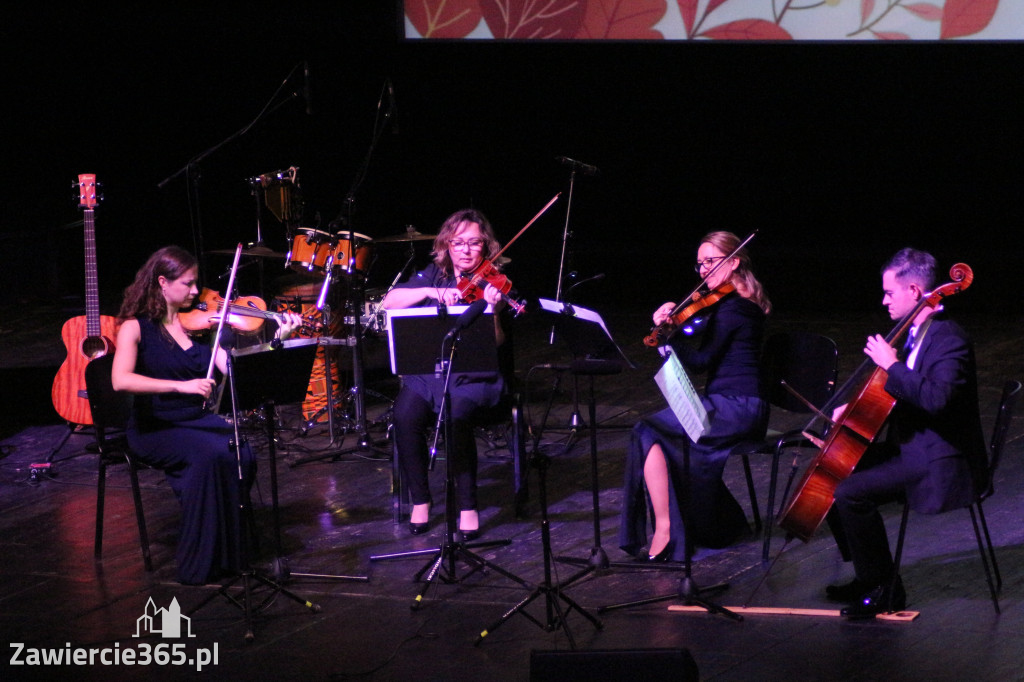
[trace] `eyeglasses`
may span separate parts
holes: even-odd
[[[718,256],[714,257],[709,257],[697,262],[694,267],[695,271],[699,274],[702,268],[706,268],[710,269],[716,261],[726,258],[726,256]]]
[[[467,248],[472,251],[477,251],[482,249],[484,243],[484,239],[472,239],[468,240],[453,240],[449,242],[449,248],[456,250],[461,250]]]

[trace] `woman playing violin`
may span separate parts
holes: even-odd
[[[771,305],[752,269],[748,253],[734,234],[718,230],[703,237],[697,252],[696,270],[712,293],[730,284],[734,289],[700,312],[707,321],[696,345],[678,332],[668,338],[668,343],[689,373],[704,373],[707,379],[701,400],[709,416],[710,430],[695,443],[689,439],[670,407],[640,422],[634,428],[626,464],[619,542],[621,549],[651,561],[685,560],[685,538],[682,501],[689,499],[687,523],[692,544],[712,548],[727,546],[749,530],[744,512],[721,479],[731,446],[742,440],[763,438],[769,411],[760,379],[759,358],[766,317]],[[677,306],[668,302],[654,311],[653,322],[660,326]],[[652,511],[654,532],[646,552],[640,554],[647,542],[646,510]],[[684,490],[683,462],[688,450],[690,491]]]
[[[234,429],[222,418],[203,407],[214,389],[215,379],[206,377],[213,349],[190,338],[182,324],[178,312],[191,305],[198,294],[196,260],[190,253],[174,245],[157,250],[138,271],[133,282],[126,288],[119,316],[122,322],[117,338],[111,378],[115,390],[136,393],[127,431],[128,443],[144,463],[163,470],[183,509],[177,556],[178,580],[184,584],[204,584],[239,569],[239,506],[241,491],[235,448],[230,444]],[[245,485],[251,484],[256,464],[247,445],[241,448]],[[277,338],[289,335],[302,320],[292,312],[284,317]],[[223,373],[226,369],[226,352],[217,346],[215,364]]]
[[[489,222],[483,214],[473,208],[457,211],[447,218],[434,241],[433,263],[388,293],[382,301],[382,308],[405,308],[423,305],[452,305],[460,302],[461,294],[458,285],[460,275],[471,272],[499,252],[499,246]],[[431,499],[428,477],[427,429],[433,425],[443,397],[443,380],[432,375],[403,376],[403,385],[394,403],[394,437],[403,479],[408,487],[413,507],[410,519],[410,532],[420,534],[428,530]],[[482,412],[498,405],[506,389],[501,373],[465,373],[452,375],[450,386],[452,427],[455,442],[447,444],[448,466],[453,467],[456,500],[459,512],[459,528],[468,540],[480,533],[476,497],[477,451],[473,432],[474,422]],[[483,298],[494,307],[495,332],[499,348],[505,339],[498,313],[505,306],[500,291],[488,284],[483,292]]]

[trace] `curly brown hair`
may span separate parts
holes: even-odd
[[[164,247],[153,253],[136,274],[134,281],[125,289],[123,301],[118,316],[121,320],[142,316],[154,320],[161,320],[167,313],[166,301],[159,285],[159,277],[162,276],[170,280],[178,279],[188,271],[197,266],[197,260],[192,254],[180,247],[171,245]]]

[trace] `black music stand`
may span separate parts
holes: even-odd
[[[607,568],[611,565],[601,543],[596,423],[596,404],[594,390],[594,376],[620,373],[624,367],[636,368],[615,342],[599,314],[591,310],[563,302],[539,299],[541,313],[550,317],[556,336],[568,347],[573,357],[572,364],[552,367],[557,370],[570,372],[574,377],[588,376],[590,381],[588,403],[593,511],[594,543],[589,558],[585,560],[557,556],[559,562],[587,565],[589,571]],[[571,439],[566,445],[565,452],[573,447]]]
[[[276,453],[274,423],[274,403],[299,403],[304,398],[317,347],[317,340],[279,341],[230,351],[227,356],[228,384],[230,390],[236,449],[239,453],[239,483],[241,487],[242,553],[244,569],[238,575],[196,606],[190,613],[194,613],[220,594],[244,611],[246,623],[245,640],[254,640],[253,614],[273,601],[277,594],[281,594],[319,614],[321,607],[297,595],[273,580],[260,574],[252,567],[250,534],[251,502],[248,487],[243,483],[240,452],[239,411],[262,407],[268,440],[276,557],[274,565],[278,573],[282,565],[276,465]],[[253,581],[271,588],[271,594],[254,608],[252,602]],[[244,584],[241,599],[231,595],[228,590],[240,580]],[[367,578],[336,576],[343,579],[363,580]]]
[[[272,400],[294,401],[294,389],[291,383],[296,369],[303,367],[307,373],[311,370],[316,347],[304,341],[280,342],[239,350],[230,350],[227,355],[227,382],[230,392],[234,437],[233,442],[238,462],[238,484],[240,488],[241,558],[242,569],[239,574],[193,608],[190,615],[198,611],[218,595],[222,595],[229,601],[244,611],[246,624],[245,641],[254,640],[253,615],[272,601],[279,592],[317,614],[321,607],[289,591],[276,582],[260,574],[251,565],[251,502],[249,488],[245,484],[241,456],[242,439],[239,426],[239,410],[272,405]],[[271,479],[275,528],[275,535],[280,549],[280,536],[277,518],[277,492],[275,460],[271,454]],[[271,595],[254,608],[252,602],[253,581],[271,588]],[[270,452],[274,453],[273,416],[264,414],[270,440]],[[230,594],[229,589],[241,580],[243,591],[240,599]],[[241,357],[244,379],[239,378],[236,364]],[[299,401],[306,390],[304,385],[299,394]],[[290,350],[285,350],[285,343],[291,343]],[[304,376],[300,369],[298,376]]]
[[[678,598],[686,604],[698,606],[711,613],[719,613],[737,621],[743,621],[743,616],[702,596],[702,594],[717,594],[729,588],[728,583],[721,583],[708,587],[698,587],[692,577],[692,560],[694,545],[690,531],[691,525],[690,517],[691,489],[690,448],[686,447],[683,452],[682,483],[685,498],[681,506],[681,519],[685,537],[684,546],[684,561],[678,589],[673,593],[635,601],[600,607],[597,612],[602,613],[612,610],[649,604]],[[674,566],[666,570],[678,570]],[[692,441],[694,435],[689,435]],[[655,564],[648,567],[658,566]]]
[[[452,421],[449,416],[450,402],[449,382],[453,373],[472,371],[498,371],[493,315],[487,313],[466,328],[452,327],[455,314],[466,312],[470,306],[450,306],[442,318],[435,307],[388,310],[389,326],[389,343],[392,354],[392,370],[397,374],[433,374],[444,379],[444,391],[437,424],[444,429],[445,442],[449,448],[454,441]],[[507,539],[473,542],[465,542],[461,531],[457,529],[454,490],[454,476],[449,455],[446,459],[445,496],[445,533],[440,547],[371,556],[370,561],[386,560],[431,555],[431,559],[415,575],[415,581],[426,575],[425,583],[411,606],[414,611],[420,607],[429,588],[438,578],[447,583],[456,583],[483,569],[488,568],[529,589],[528,582],[470,550],[476,547],[507,545],[512,541]],[[459,559],[470,566],[469,572],[460,577],[457,568]]]
[[[269,343],[231,351],[237,397],[236,410],[263,409],[270,465],[272,508],[276,557],[273,563],[274,578],[282,581],[292,577],[357,581],[367,581],[368,577],[301,573],[291,572],[283,555],[280,526],[276,464],[276,437],[274,411],[275,405],[300,403],[304,400],[318,345],[318,339],[296,339]]]

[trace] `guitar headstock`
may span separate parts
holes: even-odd
[[[79,174],[76,186],[78,190],[79,207],[83,209],[93,209],[98,204],[99,198],[97,192],[97,184],[95,174]]]

